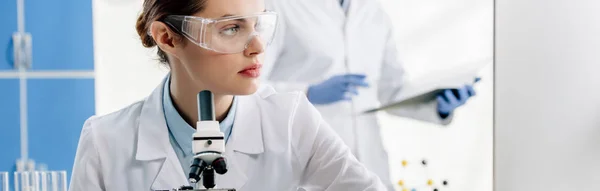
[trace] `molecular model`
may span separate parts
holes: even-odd
[[[419,165],[412,165],[406,160],[402,160],[402,166],[404,171],[410,167],[416,167],[420,166],[422,169],[425,176],[427,176],[426,180],[416,181],[418,183],[414,183],[414,181],[410,182],[406,180],[406,174],[397,183],[401,190],[399,191],[442,191],[442,188],[447,188],[449,184],[449,180],[444,180],[436,181],[432,178],[430,178],[428,170],[428,164],[427,160],[421,160]]]

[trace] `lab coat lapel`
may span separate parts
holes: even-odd
[[[331,0],[327,1],[317,0],[315,1],[321,1],[326,4],[320,6],[324,6],[324,14],[328,16],[327,20],[329,19],[333,19],[337,25],[338,23],[340,27],[341,25],[342,27],[346,19],[346,13],[343,8],[340,4],[340,0]],[[313,2],[308,2],[313,4],[315,3]]]
[[[352,58],[357,50],[363,50],[362,46],[357,49],[357,43],[364,40],[364,38],[370,38],[365,36],[358,36],[364,33],[361,32],[367,30],[376,30],[369,27],[367,27],[363,24],[368,23],[378,22],[376,21],[365,21],[366,15],[371,14],[370,9],[374,8],[365,6],[371,6],[366,2],[371,0],[349,0],[349,6],[346,15],[345,25],[343,30],[345,39],[344,38],[346,49],[346,72],[353,73],[364,73],[365,71],[361,66],[365,63],[353,63],[352,61],[357,59]]]
[[[218,185],[223,185],[222,188],[229,188],[242,189],[254,171],[254,169],[257,165],[257,159],[264,151],[263,139],[261,121],[261,116],[256,99],[255,95],[248,96],[238,96],[238,104],[236,113],[236,117],[233,128],[231,137],[228,144],[226,146],[226,154],[229,170],[226,174],[221,177]]]
[[[187,180],[183,171],[169,141],[168,133],[162,105],[162,92],[164,80],[144,102],[139,119],[137,139],[137,149],[135,157],[138,162],[140,162],[142,171],[144,175],[144,182],[151,183],[151,190],[170,190],[174,188],[178,188],[183,185],[188,185]]]
[[[345,13],[345,18],[344,33],[346,33],[346,35],[354,29],[355,29],[362,26],[356,26],[354,25],[358,23],[354,21],[357,19],[360,19],[361,10],[359,10],[362,3],[363,3],[362,0],[347,0],[345,1],[350,1],[346,12]]]

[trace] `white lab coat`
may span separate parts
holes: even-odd
[[[351,149],[357,158],[377,174],[391,190],[389,175],[387,153],[382,144],[378,121],[375,114],[362,114],[363,111],[398,101],[398,93],[402,90],[405,74],[402,63],[399,61],[391,23],[378,1],[374,0],[351,0],[347,14],[343,11],[338,0],[267,0],[268,8],[278,12],[280,17],[276,35],[273,42],[267,51],[263,79],[281,92],[290,91],[306,91],[309,85],[321,82],[335,75],[350,73],[366,74],[370,88],[359,88],[359,95],[354,97],[352,102],[339,102],[327,105],[317,105],[316,108],[320,111],[324,118]],[[431,100],[388,111],[392,114],[440,124],[449,124],[452,118],[441,119],[436,110],[437,100]]]
[[[257,93],[249,96],[239,96],[236,117],[231,137],[226,146],[226,156],[228,160],[229,172],[222,176],[218,175],[216,179],[217,186],[223,188],[235,188],[240,191],[285,190],[352,190],[385,190],[384,186],[375,174],[369,171],[353,157],[350,151],[322,119],[319,114],[303,95],[290,93],[277,93],[270,87],[261,87]],[[170,143],[162,106],[162,84],[146,99],[133,104],[117,112],[103,116],[89,118],[83,127],[76,155],[70,188],[71,191],[82,191],[169,190],[187,184],[187,172],[183,172],[179,161]]]

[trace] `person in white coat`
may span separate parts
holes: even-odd
[[[162,61],[169,65],[171,72],[147,98],[108,115],[91,117],[84,124],[77,149],[70,187],[71,191],[171,190],[189,184],[187,177],[193,154],[190,146],[197,116],[196,96],[200,90],[211,90],[214,95],[216,116],[225,135],[228,172],[215,178],[217,187],[251,191],[266,190],[362,190],[373,191],[386,189],[379,178],[355,159],[350,150],[326,123],[304,95],[296,93],[278,93],[271,87],[258,85],[263,52],[275,29],[277,14],[265,11],[264,0],[146,0],[136,27],[145,47],[158,46],[158,54]]]
[[[370,169],[373,170],[392,190],[392,182],[389,177],[388,157],[381,140],[379,121],[374,113],[366,114],[364,111],[399,101],[399,93],[403,91],[405,71],[397,53],[392,24],[377,0],[267,0],[268,7],[280,13],[280,23],[276,37],[266,54],[265,74],[262,79],[279,91],[300,91],[306,94],[310,102],[314,104],[326,120],[350,148],[356,157]],[[475,93],[471,84],[465,84],[464,88],[446,90],[435,99],[427,100],[388,111],[386,112],[396,115],[444,125],[449,124],[453,117],[453,110],[462,105]]]

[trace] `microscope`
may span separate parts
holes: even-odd
[[[193,151],[195,155],[190,171],[188,175],[191,186],[183,186],[175,191],[181,190],[196,191],[235,191],[235,189],[215,189],[215,173],[222,175],[228,171],[226,158],[223,154],[225,151],[225,144],[224,135],[220,130],[219,122],[215,120],[214,101],[212,92],[206,90],[199,92],[197,99],[199,120],[196,125],[196,132],[193,136]],[[201,180],[204,189],[198,189]]]

